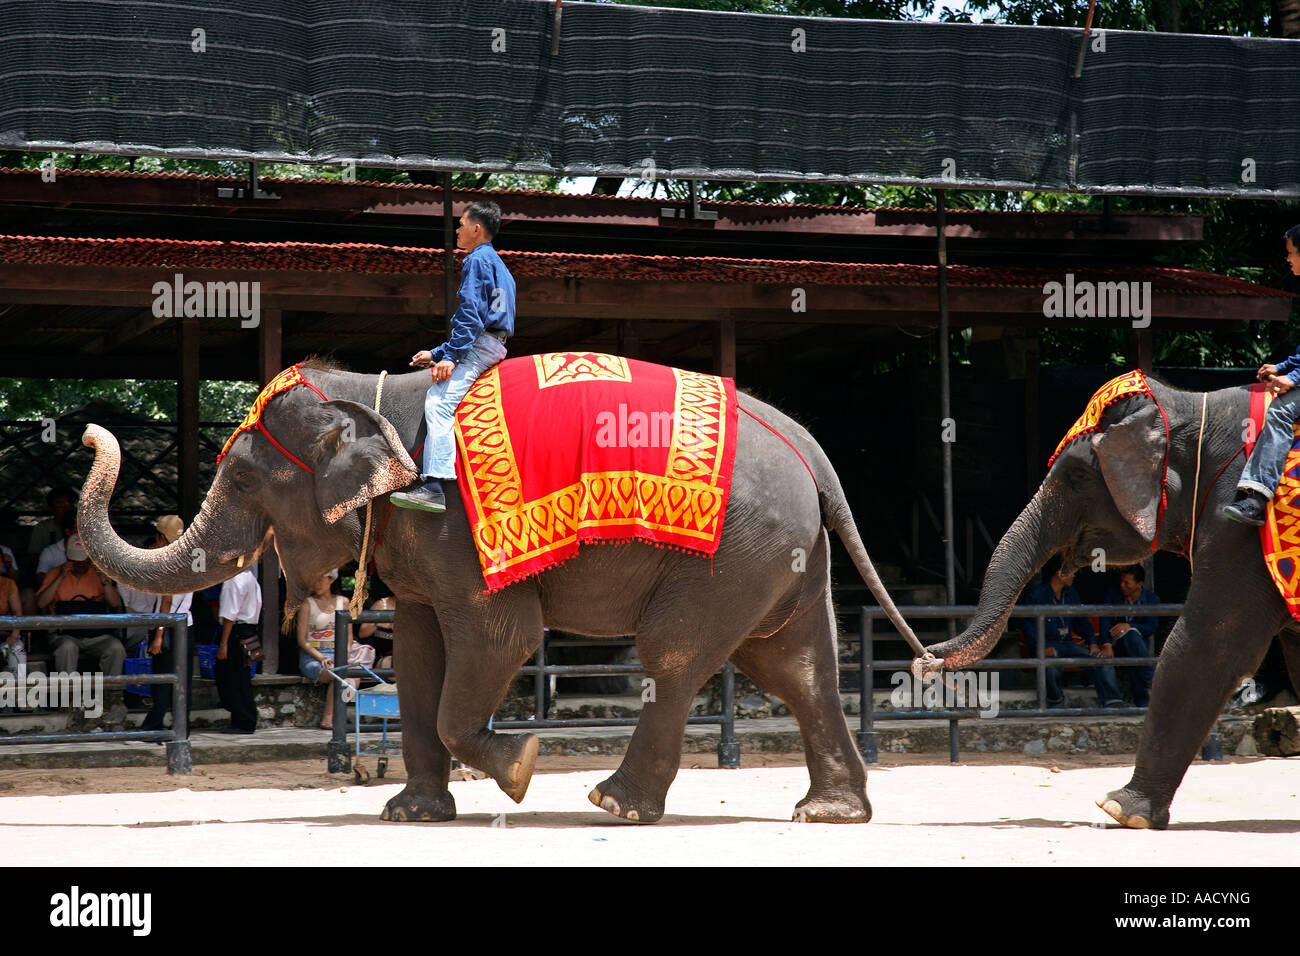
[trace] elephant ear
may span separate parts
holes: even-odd
[[[1092,437],[1091,442],[1108,489],[1119,512],[1149,544],[1155,541],[1162,491],[1162,476],[1165,464],[1166,438],[1162,416],[1155,405],[1147,405]]]
[[[351,511],[378,496],[411,485],[419,476],[419,470],[403,447],[399,436],[387,420],[366,406],[346,400],[329,400],[312,409],[308,422],[317,436],[311,454],[317,503],[324,520],[332,526]]]

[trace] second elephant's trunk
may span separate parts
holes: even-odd
[[[1023,589],[1033,576],[1065,543],[1057,531],[1058,522],[1045,515],[1046,504],[1051,496],[1046,482],[1001,539],[990,559],[980,596],[978,609],[969,627],[951,640],[926,648],[937,658],[943,658],[945,670],[955,670],[970,666],[981,660],[993,649],[1004,630],[1014,605]]]

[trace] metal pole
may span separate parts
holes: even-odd
[[[950,337],[946,272],[947,265],[945,192],[941,189],[936,191],[937,235],[937,254],[938,258],[937,283],[939,318],[938,344],[939,348],[941,436],[948,427],[951,417],[950,372]],[[942,448],[945,575],[948,605],[956,604],[952,463],[952,442],[944,439]],[[956,636],[955,621],[949,617],[947,624],[949,638]]]
[[[535,655],[535,663],[538,671],[534,677],[535,683],[535,716],[538,721],[546,719],[547,711],[546,693],[549,676],[546,671],[546,654],[545,650],[546,634],[544,631],[543,636]]]
[[[456,223],[453,211],[452,184],[454,175],[450,172],[442,174],[444,233],[444,255],[443,259],[444,277],[444,302],[446,335],[450,336],[452,318],[456,310],[457,299],[455,275]]]
[[[729,661],[723,665],[721,673],[721,694],[722,714],[720,738],[718,746],[718,764],[720,768],[736,769],[741,766],[740,748],[735,736],[734,667]]]
[[[1041,611],[1035,616],[1036,622],[1037,665],[1037,698],[1038,708],[1041,712],[1046,709],[1046,690],[1045,675],[1046,671],[1045,654],[1045,617]]]
[[[873,708],[874,704],[872,691],[873,681],[872,663],[873,659],[873,620],[864,606],[860,612],[859,680],[860,698],[860,728],[858,736],[859,750],[867,764],[875,764],[878,760],[878,735],[873,728]]]
[[[956,719],[949,719],[949,741],[950,763],[960,763],[959,744],[959,721]]]
[[[190,653],[187,624],[183,620],[171,625],[171,641],[176,682],[172,697],[173,739],[167,742],[167,773],[174,775],[190,775],[192,771],[192,761],[191,744],[188,738],[188,729]]]
[[[334,715],[332,736],[328,748],[328,773],[349,773],[352,769],[347,739],[346,704],[343,699],[343,684],[338,681],[331,680],[328,692],[334,694]],[[336,667],[346,666],[348,658],[348,649],[351,624],[350,611],[340,608],[335,615],[334,660]]]

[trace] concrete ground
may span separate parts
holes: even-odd
[[[543,757],[524,804],[516,806],[489,779],[452,782],[460,817],[446,824],[385,824],[376,818],[385,801],[400,789],[403,767],[395,759],[388,779],[363,786],[321,772],[319,759],[203,767],[191,778],[169,778],[156,767],[6,771],[0,779],[0,841],[11,858],[47,865],[318,864],[328,859],[385,864],[668,864],[951,865],[1217,866],[1295,864],[1293,834],[1300,832],[1297,769],[1281,758],[1230,758],[1222,764],[1194,763],[1174,803],[1172,828],[1163,832],[1117,830],[1091,802],[1130,778],[1125,758],[1084,755],[1043,756],[977,755],[955,767],[936,757],[886,754],[868,779],[876,819],[868,825],[843,826],[792,823],[788,817],[807,787],[807,773],[796,754],[746,754],[742,770],[718,770],[706,755],[688,755],[668,797],[668,816],[654,827],[622,823],[587,803],[586,793],[617,765],[618,757]]]

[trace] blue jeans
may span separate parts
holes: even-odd
[[[1155,667],[1149,666],[1141,667],[1126,667],[1122,669],[1127,675],[1130,689],[1135,706],[1143,707],[1148,706],[1151,684]],[[1144,657],[1149,656],[1147,641],[1136,628],[1129,628],[1121,637],[1113,641],[1113,648],[1116,657]]]
[[[1121,699],[1113,667],[1104,666],[1085,669],[1097,691],[1098,703],[1103,704]],[[1058,658],[1086,658],[1091,656],[1090,648],[1076,644],[1071,641],[1046,641],[1046,648],[1054,650]],[[1061,683],[1063,668],[1049,667],[1046,669],[1046,698],[1049,703],[1060,702],[1063,698]]]
[[[426,396],[425,417],[427,432],[423,453],[422,478],[452,479],[456,478],[455,469],[456,444],[453,432],[454,416],[459,403],[477,378],[506,357],[506,345],[496,336],[485,331],[480,333],[448,379],[433,383]]]
[[[1269,407],[1257,442],[1237,484],[1238,489],[1260,492],[1270,499],[1275,493],[1286,457],[1294,441],[1293,426],[1300,413],[1300,386],[1274,398]]]

